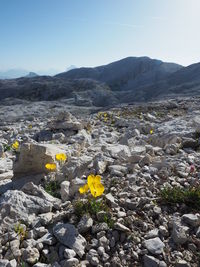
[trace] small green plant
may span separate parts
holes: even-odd
[[[200,209],[200,186],[196,187],[185,188],[175,187],[171,188],[167,187],[162,190],[161,190],[160,194],[161,202],[163,202],[167,204],[181,204],[183,203],[190,207],[194,209]]]
[[[60,184],[56,181],[51,181],[47,183],[44,185],[44,188],[46,192],[54,197],[59,198],[61,198],[61,196],[59,192],[60,190]]]
[[[106,213],[104,216],[103,220],[106,224],[107,222],[107,225],[110,226],[108,227],[112,229],[114,226],[114,221],[110,215],[110,213]]]
[[[27,236],[27,232],[25,228],[19,223],[15,225],[14,228],[15,231],[20,238],[21,243],[26,237]]]
[[[86,201],[82,200],[80,200],[76,201],[75,206],[75,213],[79,218],[83,216],[85,214],[90,214],[92,216],[96,216],[97,213],[101,211],[108,211],[109,209],[105,201],[104,200],[100,201],[96,201],[96,200],[92,198],[88,198]]]
[[[79,188],[79,192],[81,195],[86,194],[87,198],[80,200],[76,201],[75,206],[75,213],[79,219],[85,214],[88,214],[96,220],[98,219],[97,217],[97,213],[102,211],[105,212],[104,217],[105,217],[103,221],[107,223],[111,226],[112,224],[111,216],[109,211],[110,211],[105,199],[101,197],[100,199],[96,199],[101,196],[102,196],[105,189],[102,183],[101,182],[101,176],[99,175],[90,174],[87,178],[87,183]]]
[[[11,145],[5,144],[3,144],[3,146],[4,152],[12,150],[11,149]]]
[[[97,201],[94,199],[90,198],[84,201],[85,200],[82,200],[76,201],[75,206],[75,213],[79,219],[83,216],[83,215],[88,214],[92,217],[97,221],[98,221],[97,217],[97,213],[101,211],[104,211],[105,213],[101,222],[103,222],[107,223],[110,228],[113,228],[114,224],[114,221],[111,216],[110,210],[105,200]]]

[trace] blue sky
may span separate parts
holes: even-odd
[[[62,71],[72,64],[78,66],[95,66],[105,64],[129,56],[147,56],[170,62],[176,62],[184,65],[188,65],[196,62],[200,62],[200,36],[199,32],[200,24],[200,0],[0,0],[0,70],[4,70],[12,68],[23,68],[31,71],[46,70],[51,68]]]

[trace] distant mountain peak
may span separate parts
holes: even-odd
[[[27,78],[31,78],[39,76],[37,73],[33,72],[28,72],[30,73],[25,76]]]
[[[68,72],[68,71],[78,68],[74,65],[70,65],[70,66],[66,68],[66,72]]]

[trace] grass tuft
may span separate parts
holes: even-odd
[[[79,219],[83,216],[83,215],[88,214],[95,220],[98,221],[97,217],[97,213],[101,211],[104,211],[105,213],[101,222],[106,222],[110,228],[113,228],[114,224],[114,220],[111,217],[110,209],[104,200],[98,201],[95,200],[97,199],[87,199],[86,201],[82,200],[76,201],[75,206],[75,213]]]
[[[44,189],[46,192],[54,197],[59,198],[61,198],[60,191],[60,184],[56,181],[51,181],[49,182],[44,185]]]
[[[167,204],[183,204],[187,205],[187,206],[197,210],[200,210],[200,186],[196,187],[184,188],[177,187],[169,188],[169,187],[162,189],[160,195],[162,203],[163,202]]]

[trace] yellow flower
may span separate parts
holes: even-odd
[[[95,197],[101,196],[102,195],[104,191],[104,187],[101,183],[101,176],[97,175],[96,176],[92,174],[88,176],[87,180],[87,184],[86,184],[83,186],[79,188],[79,192],[82,194],[87,193],[90,188],[90,190],[91,194]]]
[[[61,161],[66,161],[67,157],[64,153],[59,153],[61,154],[56,154],[56,160]]]
[[[19,143],[20,142],[16,141],[12,144],[12,148],[16,150],[19,148]]]
[[[153,134],[153,129],[151,129],[150,132],[150,134]]]
[[[79,188],[80,195],[81,194],[87,193],[89,189],[88,184],[85,184],[85,185]]]
[[[56,164],[54,163],[47,163],[45,166],[45,168],[51,171],[57,170],[56,169]]]
[[[104,117],[107,117],[109,115],[106,113],[104,113]]]
[[[104,186],[101,183],[101,176],[97,175],[96,176],[94,175],[89,175],[87,179],[87,183],[91,193],[94,197],[97,197],[103,194],[104,190]]]
[[[32,125],[31,124],[27,126],[29,127],[27,128],[32,129]]]

